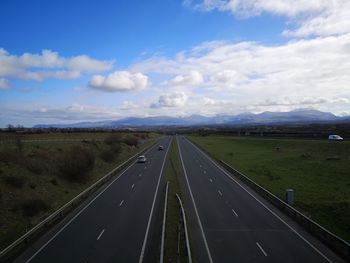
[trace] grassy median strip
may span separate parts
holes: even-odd
[[[350,226],[349,222],[350,214],[350,141],[334,142],[323,140],[270,139],[258,138],[238,137],[208,136],[204,137],[198,136],[189,137],[211,154],[214,158],[222,160],[243,173],[251,179],[284,200],[285,190],[291,187],[295,192],[295,207],[317,222],[345,240],[350,241]]]
[[[166,230],[165,249],[164,262],[187,262],[187,257],[185,243],[185,238],[184,234],[183,227],[180,223],[182,218],[180,207],[175,194],[178,193],[181,197],[181,192],[180,187],[178,182],[178,178],[181,174],[181,169],[178,150],[175,137],[172,143],[169,161],[167,162],[166,171],[166,177],[169,182],[168,203]],[[179,226],[181,231],[179,237]],[[178,242],[180,237],[180,244]]]

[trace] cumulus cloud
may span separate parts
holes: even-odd
[[[22,103],[10,102],[12,103],[5,103],[0,105],[0,111],[3,116],[0,120],[0,127],[5,127],[8,123],[19,124],[29,127],[36,124],[48,124],[75,123],[85,121],[96,121],[116,119],[122,117],[119,111],[116,107],[100,107],[75,103],[67,106],[42,104],[40,105],[20,102]]]
[[[247,80],[247,77],[240,73],[234,70],[223,70],[214,74],[210,77],[211,83],[211,85],[216,86],[222,86],[227,88],[229,87],[233,87],[240,84],[241,83],[246,80]]]
[[[49,50],[44,50],[39,54],[25,53],[20,56],[12,55],[2,48],[0,48],[0,77],[7,78],[31,80],[35,80],[39,81],[48,78],[68,79],[79,77],[81,73],[95,73],[108,70],[112,67],[113,63],[112,61],[104,61],[96,60],[84,55],[68,58],[62,57],[56,52]]]
[[[263,12],[267,12],[279,15],[285,15],[291,17],[298,15],[302,13],[317,12],[321,11],[330,5],[328,0],[212,0],[194,1],[188,0],[183,3],[187,6],[192,6],[197,9],[206,11],[210,11],[214,9],[217,9],[221,11],[231,11],[232,13],[246,17],[259,15]]]
[[[346,104],[350,104],[350,99],[344,98],[336,98],[328,97],[330,98],[322,97],[303,97],[297,98],[285,97],[278,100],[271,99],[267,99],[263,101],[256,104],[256,106],[293,106],[314,105],[339,103]]]
[[[90,73],[105,71],[110,69],[111,67],[111,62],[101,61],[92,59],[89,57],[85,55],[80,55],[82,56],[77,56],[70,59],[66,62],[66,66],[70,69],[74,71],[78,71]]]
[[[286,29],[284,32],[285,35],[302,37],[307,36],[314,35],[318,36],[337,35],[346,33],[350,33],[350,2],[342,0],[255,0],[203,0],[199,1],[191,0],[185,0],[183,5],[192,7],[195,9],[205,11],[217,10],[230,12],[236,16],[245,18],[253,16],[257,16],[263,13],[268,13],[288,17],[296,28],[294,29]]]
[[[195,86],[200,85],[203,81],[203,77],[201,73],[197,71],[193,70],[194,71],[190,71],[188,74],[184,75],[178,75],[176,76],[172,79],[164,83],[165,85],[178,86]]]
[[[151,108],[164,108],[164,107],[168,108],[179,107],[183,107],[185,104],[188,98],[188,97],[184,92],[178,91],[176,91],[169,94],[159,96],[158,102],[151,104]]]
[[[297,98],[312,98],[321,93],[323,98],[332,98],[336,97],[350,99],[350,91],[349,87],[350,77],[350,34],[343,35],[294,40],[277,45],[266,45],[254,42],[222,43],[205,44],[205,49],[200,44],[198,48],[194,47],[187,51],[180,51],[181,56],[176,55],[172,58],[160,57],[153,57],[133,65],[132,70],[168,77],[173,75],[180,76],[178,84],[192,71],[199,71],[202,77],[202,82],[198,88],[192,91],[217,101],[228,100],[232,102],[231,104],[222,103],[217,105],[208,101],[199,101],[196,107],[191,108],[195,114],[199,112],[202,108],[211,109],[216,112],[226,112],[233,108],[235,112],[248,110],[271,110],[284,105],[270,105],[271,109],[262,105],[258,109],[256,105],[274,97],[274,102],[284,104],[285,110],[293,109],[292,104],[296,105],[297,101],[287,102],[282,99],[292,94]],[[322,103],[318,101],[317,107],[324,108],[329,111],[330,106],[334,112],[343,111],[345,106],[339,101],[343,108],[337,107],[333,102],[331,107],[329,101]],[[167,87],[169,93],[172,89],[179,90],[175,84],[173,89],[171,85]],[[247,109],[245,105],[253,105],[254,109]],[[176,78],[169,79],[167,83],[174,82]],[[185,108],[189,109],[191,103],[186,103]],[[193,53],[192,50],[200,50],[200,52]]]
[[[128,71],[116,71],[106,76],[98,75],[94,75],[89,82],[88,86],[94,89],[111,92],[141,90],[146,88],[148,84],[148,77],[141,73],[132,73]]]
[[[0,78],[0,90],[2,89],[6,89],[10,87],[10,85],[9,81],[3,78]]]

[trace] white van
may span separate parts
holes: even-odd
[[[341,136],[337,135],[329,135],[328,140],[335,141],[343,141],[343,138]]]

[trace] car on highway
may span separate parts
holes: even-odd
[[[138,157],[137,160],[138,163],[145,163],[147,159],[146,158],[144,155],[142,155]]]
[[[328,140],[333,141],[343,141],[343,138],[341,136],[337,135],[329,135]]]
[[[158,148],[159,152],[160,151],[164,150],[164,146],[163,145],[159,145]]]

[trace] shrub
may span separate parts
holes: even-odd
[[[3,177],[3,181],[8,185],[14,188],[22,188],[25,182],[25,178],[23,177],[16,176],[10,175]]]
[[[133,146],[137,147],[138,143],[138,138],[134,136],[129,136],[131,135],[127,136],[126,136],[123,141],[126,144],[130,146]]]
[[[42,174],[44,169],[44,163],[40,160],[32,158],[26,158],[25,163],[26,169],[35,174]]]
[[[119,154],[122,150],[122,148],[120,144],[114,144],[110,146],[111,151],[112,151],[117,154]]]
[[[86,149],[79,146],[73,146],[67,150],[62,153],[58,160],[58,170],[60,171],[61,175],[70,180],[75,180],[84,179],[87,175],[89,171],[93,170],[95,161],[95,157],[93,153]]]
[[[121,136],[119,135],[121,134],[112,134],[108,136],[107,136],[104,141],[104,143],[108,145],[119,144],[122,140]]]
[[[57,186],[58,184],[57,180],[55,179],[51,179],[50,182],[52,185]]]
[[[42,211],[46,210],[50,207],[47,204],[47,203],[40,199],[33,199],[29,200],[26,200],[22,202],[21,202],[20,206],[22,210],[24,216],[29,217],[35,216],[36,215]]]
[[[21,139],[22,138],[16,138],[16,139],[15,143],[18,151],[22,152],[23,148],[23,143]]]
[[[21,162],[22,157],[20,153],[14,150],[8,150],[2,149],[0,152],[0,161],[1,161],[7,164],[12,163],[17,163]]]
[[[99,156],[102,160],[106,162],[110,162],[114,160],[115,159],[115,155],[113,151],[111,150],[105,150],[101,152]]]

